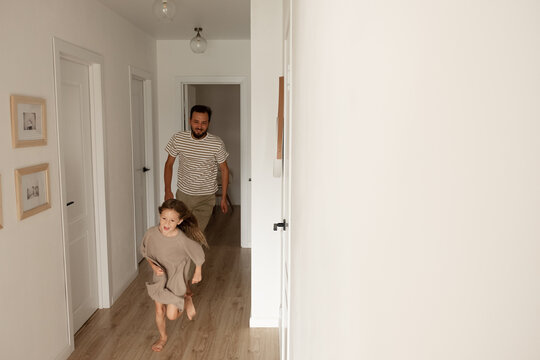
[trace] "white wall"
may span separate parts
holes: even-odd
[[[276,152],[276,121],[278,105],[278,92],[279,78],[282,74],[282,7],[280,1],[251,0],[251,7],[252,107],[252,251],[252,295],[251,326],[278,326],[280,295],[280,232],[273,232],[272,225],[280,220],[281,212],[281,178],[273,178],[273,162]]]
[[[195,86],[197,99],[197,103],[207,105],[212,108],[212,117],[209,132],[220,137],[224,142],[229,156],[227,160],[227,164],[231,175],[231,181],[228,188],[228,194],[231,201],[234,205],[240,205],[240,176],[241,164],[240,153],[241,149],[240,128],[240,85],[226,84],[228,85],[199,85]],[[216,202],[220,202],[220,198],[216,198]]]
[[[128,66],[133,65],[148,72],[155,73],[156,42],[95,1],[73,0],[30,0],[0,3],[0,42],[3,47],[3,54],[0,58],[0,110],[3,120],[0,124],[0,169],[4,215],[4,229],[0,229],[0,271],[2,275],[0,305],[0,344],[2,348],[2,359],[46,359],[65,358],[69,352],[62,233],[54,85],[52,40],[54,36],[98,53],[104,56],[104,102],[106,130],[109,250],[111,277],[111,293],[117,296],[127,286],[135,272],[132,208],[131,151],[129,105]],[[11,93],[45,98],[47,105],[47,117],[48,145],[39,147],[12,149],[11,134],[9,100]],[[17,221],[14,178],[14,169],[46,162],[50,164],[51,209],[21,221]]]
[[[464,0],[441,2],[383,0],[375,2],[293,0],[293,165],[291,233],[292,252],[291,339],[293,360],[341,359],[466,360],[539,359],[540,305],[540,229],[538,225],[540,210],[540,138],[540,81],[540,2],[516,0],[492,2]]]
[[[179,91],[177,85],[179,77],[246,77],[249,85],[250,69],[250,40],[209,40],[206,52],[202,54],[195,54],[191,51],[188,40],[157,40],[158,82],[158,96],[159,126],[156,152],[159,160],[160,177],[158,182],[159,186],[158,202],[162,202],[164,197],[163,169],[167,155],[165,147],[171,136],[181,129],[182,113],[180,107]],[[174,171],[171,191],[176,192],[176,170]],[[245,178],[250,177],[247,173]]]

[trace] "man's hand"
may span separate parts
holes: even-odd
[[[166,200],[174,198],[174,196],[172,192],[173,191],[167,190],[166,189],[165,194],[164,200],[166,201]]]
[[[227,197],[223,197],[222,195],[221,202],[221,209],[224,214],[226,214],[228,211],[228,206],[226,198]]]

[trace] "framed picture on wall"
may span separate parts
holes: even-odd
[[[51,207],[50,202],[49,168],[49,164],[41,164],[15,170],[15,180],[18,218],[21,220],[36,214]]]
[[[12,139],[12,144],[13,148],[45,145],[47,144],[46,107],[45,99],[25,96],[12,95],[10,99],[11,107]]]
[[[278,111],[277,122],[277,146],[276,159],[283,159],[283,139],[284,133],[283,135],[284,127],[284,78],[282,75],[279,79]]]
[[[0,177],[0,229],[4,228],[3,227],[3,220],[2,203],[2,192],[1,183],[2,185],[1,178],[1,174]]]

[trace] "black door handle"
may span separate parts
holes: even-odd
[[[150,169],[146,167],[143,167],[142,171],[145,172],[150,171]]]
[[[279,227],[283,228],[283,230],[287,230],[286,229],[288,225],[284,218],[283,221],[283,222],[278,223],[274,223],[273,226],[273,230],[276,231],[278,230],[278,226]]]
[[[74,201],[71,201],[67,203],[66,206],[70,206],[70,205],[74,204]]]

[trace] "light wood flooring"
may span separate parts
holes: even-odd
[[[185,315],[174,321],[167,321],[168,342],[162,352],[156,353],[151,350],[151,345],[159,336],[155,323],[154,303],[147,294],[145,284],[151,277],[151,268],[143,261],[140,266],[138,276],[111,308],[98,310],[75,336],[75,350],[68,359],[111,360],[164,359],[187,360],[253,359],[262,360],[279,360],[278,329],[249,329],[251,254],[250,249],[241,249],[240,244],[240,208],[236,206],[232,214],[223,215],[220,211],[215,211],[206,231],[210,249],[206,250],[206,261],[203,267],[203,281],[194,287],[194,301],[197,311],[197,317],[190,322]]]

